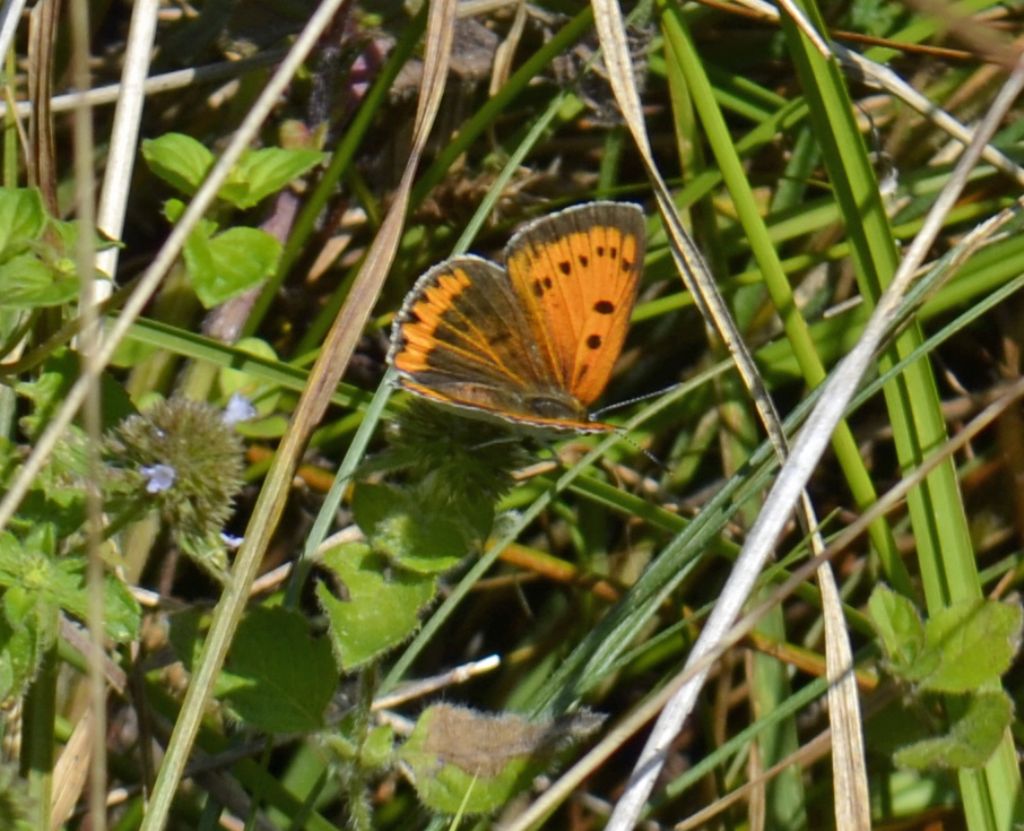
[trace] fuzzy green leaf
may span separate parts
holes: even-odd
[[[364,664],[407,639],[419,627],[419,613],[434,597],[436,587],[434,577],[393,568],[387,559],[363,544],[356,543],[338,546],[324,554],[323,564],[344,586],[348,598],[344,600],[337,598],[323,582],[317,583],[317,596],[328,618],[331,639],[342,666],[347,671]]]
[[[273,237],[258,229],[238,226],[212,237],[202,233],[191,233],[184,247],[184,257],[190,281],[200,300],[206,308],[211,308],[251,288],[273,273],[281,254],[281,244]]]
[[[443,508],[426,504],[404,489],[387,485],[359,483],[352,501],[356,522],[366,535],[374,549],[385,554],[405,567],[427,574],[444,572],[454,567],[468,554],[477,532],[458,511],[454,505]]]
[[[420,715],[413,733],[399,751],[399,758],[409,766],[419,798],[430,809],[448,814],[489,812],[499,807],[527,786],[550,757],[550,723],[534,723],[513,714],[496,716],[483,714],[464,708],[444,704],[430,707]]]
[[[313,636],[303,615],[278,607],[257,607],[248,613],[240,624],[215,690],[239,717],[249,725],[267,732],[309,732],[323,727],[323,714],[337,685],[337,671],[327,639]]]
[[[981,692],[965,697],[963,711],[953,724],[951,730],[944,736],[922,740],[901,749],[894,756],[895,763],[902,767],[918,769],[946,769],[979,768],[985,765],[1000,742],[1006,729],[1012,721],[1012,703],[1002,690]]]
[[[370,730],[361,746],[360,759],[360,766],[367,770],[379,770],[391,765],[392,761],[394,745],[394,734],[391,726],[384,724]]]
[[[961,602],[941,610],[925,622],[925,636],[929,651],[939,657],[933,670],[921,678],[922,689],[948,693],[969,692],[998,679],[1009,667],[1019,648],[1021,635],[1022,613],[1020,604],[987,600]]]
[[[924,626],[917,610],[911,601],[881,584],[873,590],[868,603],[868,608],[872,622],[881,640],[883,649],[893,672],[902,677],[914,676],[919,678],[921,672],[934,668],[936,657],[931,655],[931,667],[926,670],[919,663],[925,648]]]
[[[88,604],[85,582],[85,560],[77,557],[55,558],[27,542],[24,547],[9,533],[0,534],[0,585],[10,588],[16,586],[26,593],[30,602],[56,606],[81,620],[86,620]],[[105,631],[108,636],[119,643],[136,637],[141,620],[141,612],[131,593],[119,580],[109,576],[105,581],[104,598]]]
[[[47,632],[56,632],[59,609],[53,605],[47,606],[31,601],[29,593],[16,589],[6,591],[0,603],[3,613],[0,617],[0,696],[6,699],[16,697],[23,693],[35,676],[39,661],[48,639]],[[40,627],[40,621],[47,616],[52,617],[53,625]],[[18,620],[16,625],[11,620]]]
[[[49,574],[50,558],[41,553],[30,555],[12,534],[4,532],[0,534],[0,584],[5,587],[0,603],[0,692],[4,697],[22,692],[35,676],[41,658],[57,638],[60,608],[53,597],[39,590],[40,585],[45,585]]]
[[[204,145],[189,136],[177,133],[168,133],[157,138],[143,141],[142,146],[143,157],[153,173],[181,192],[189,196],[194,194],[214,163],[214,156]]]

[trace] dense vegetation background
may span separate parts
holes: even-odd
[[[654,828],[994,828],[1024,822],[1019,774],[1022,493],[1020,185],[1019,8],[980,0],[951,5],[871,1],[780,9],[763,4],[644,2],[615,14],[615,4],[472,2],[454,4],[93,3],[45,0],[0,28],[8,91],[0,213],[0,329],[3,343],[0,674],[5,704],[2,828],[627,828],[640,818]],[[461,417],[392,390],[386,363],[392,316],[420,273],[456,252],[496,258],[521,223],[595,198],[634,202],[647,214],[647,258],[629,336],[603,401],[621,433],[541,436]],[[657,728],[665,749],[650,798],[629,776],[668,690],[697,671],[699,694],[683,723]],[[790,446],[801,453],[817,436],[803,507],[770,490]],[[956,165],[977,130],[981,157]],[[841,358],[863,349],[864,377]],[[739,609],[757,613],[729,637]],[[708,618],[720,596],[734,611]]]

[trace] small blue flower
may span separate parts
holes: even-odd
[[[147,480],[146,491],[150,494],[160,493],[168,490],[175,484],[177,477],[177,473],[173,466],[165,464],[155,464],[146,466],[140,468],[140,472]]]
[[[240,547],[244,540],[244,537],[232,535],[222,531],[219,536],[228,549],[232,550],[236,550]]]
[[[257,411],[254,405],[244,396],[240,393],[233,393],[222,415],[222,419],[225,424],[231,426],[241,422],[249,420],[253,418],[257,415]]]

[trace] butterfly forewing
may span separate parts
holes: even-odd
[[[507,254],[507,268],[513,285],[525,308],[536,338],[556,366],[555,371],[563,388],[585,406],[593,402],[605,388],[625,340],[644,257],[644,222],[641,210],[629,204],[598,202],[566,210],[528,225],[510,241]]]

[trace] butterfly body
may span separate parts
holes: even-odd
[[[400,386],[427,399],[478,416],[530,429],[605,432],[613,427],[588,420],[587,407],[602,393],[622,347],[637,289],[644,253],[644,218],[639,208],[625,203],[597,202],[574,207],[529,223],[511,238],[506,250],[505,267],[475,256],[458,256],[434,266],[417,280],[395,319],[388,361],[397,371]]]

